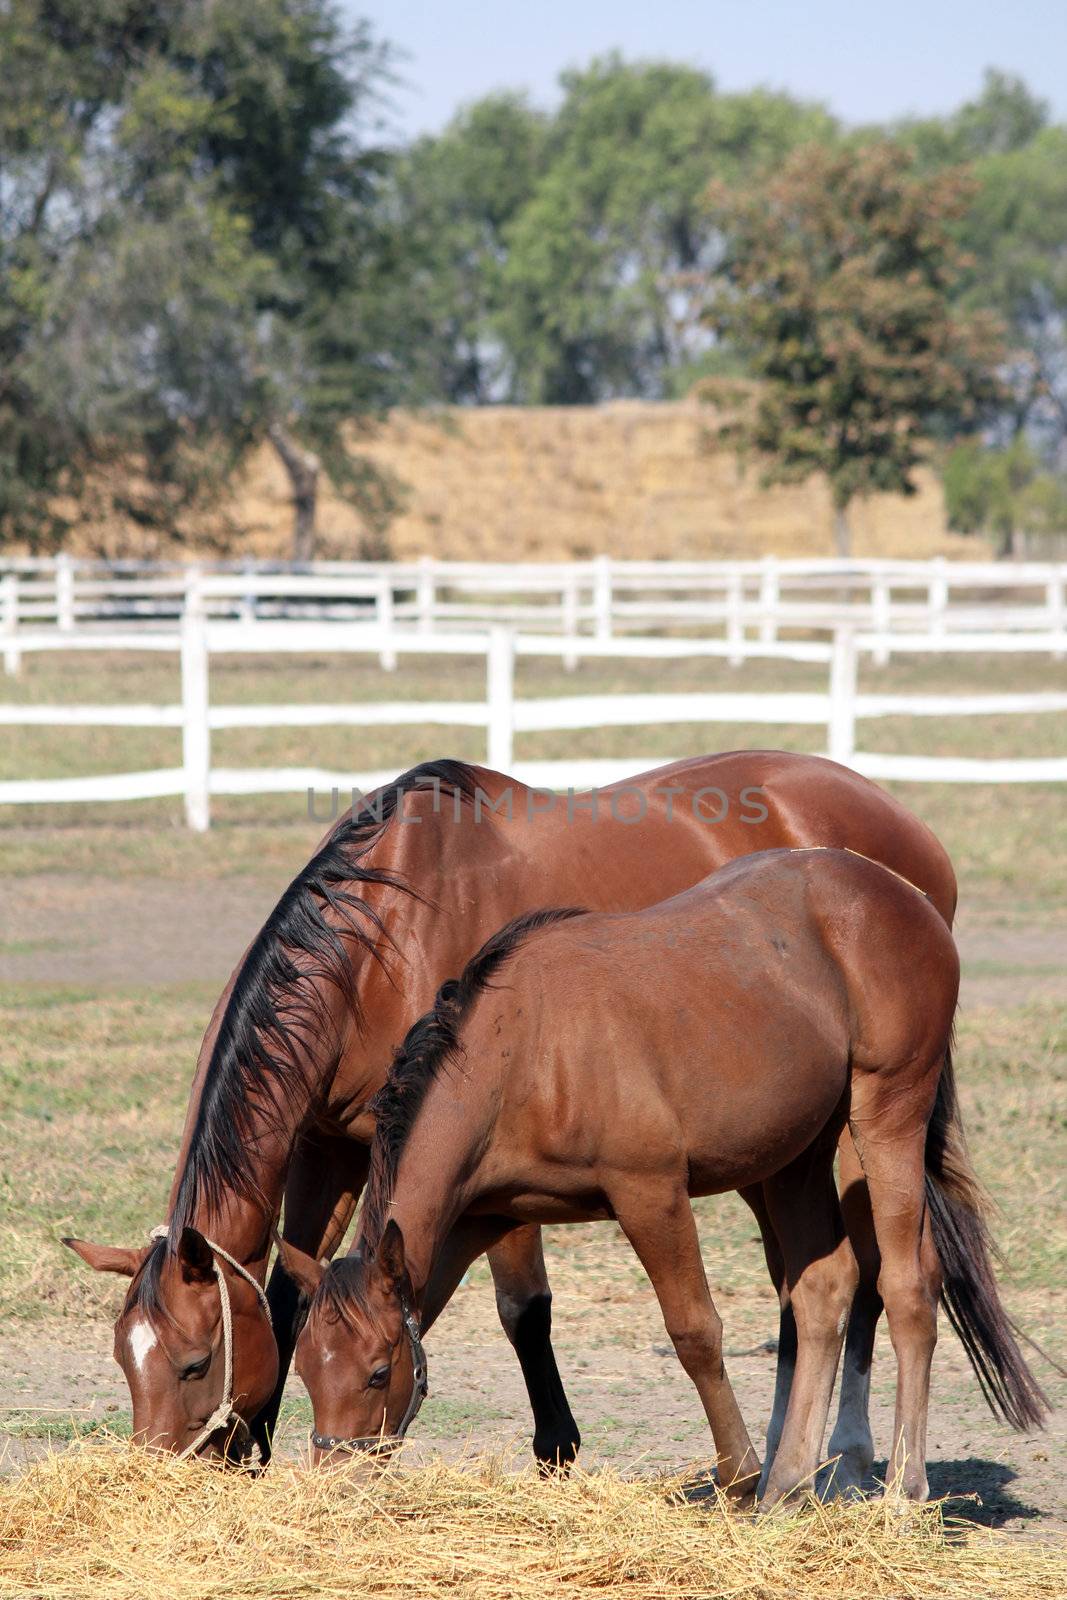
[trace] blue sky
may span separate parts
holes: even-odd
[[[1067,120],[1067,3],[1063,0],[888,0],[876,5],[853,0],[629,0],[494,0],[341,0],[347,14],[370,18],[378,34],[404,49],[403,83],[395,92],[391,120],[404,136],[439,128],[459,106],[499,87],[527,88],[536,104],[552,105],[559,70],[616,48],[629,57],[658,57],[688,62],[710,70],[724,90],[766,85],[822,102],[851,123],[950,110],[976,92],[987,64],[1021,74],[1033,90],[1051,102],[1056,115]]]

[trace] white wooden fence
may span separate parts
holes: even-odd
[[[21,650],[180,650],[182,701],[174,705],[0,706],[0,725],[172,727],[182,731],[182,764],[173,768],[93,777],[0,781],[0,804],[123,801],[183,794],[188,826],[201,831],[209,826],[211,796],[357,788],[363,792],[391,780],[392,772],[337,773],[316,768],[228,769],[212,765],[211,732],[235,727],[428,725],[485,727],[488,765],[536,786],[579,789],[631,775],[668,759],[635,756],[619,760],[514,761],[514,735],[526,731],[675,723],[807,724],[827,727],[827,753],[874,778],[921,781],[1002,783],[1067,781],[1067,758],[982,760],[869,753],[856,748],[856,722],[888,715],[947,717],[1067,711],[1067,694],[935,695],[859,694],[856,662],[863,651],[879,657],[886,647],[913,652],[1064,654],[1067,633],[930,633],[893,636],[838,626],[831,642],[757,639],[569,637],[521,634],[500,626],[476,633],[422,632],[358,623],[324,629],[320,622],[262,622],[252,629],[239,622],[212,620],[196,605],[186,608],[179,632],[28,631],[20,640]],[[485,700],[244,706],[211,705],[209,665],[211,653],[318,653],[328,651],[375,654],[389,661],[399,654],[485,656]],[[826,664],[829,680],[824,692],[589,694],[540,700],[515,697],[515,655],[672,660],[711,657],[769,658]]]
[[[0,643],[8,672],[19,670],[21,630],[49,625],[66,634],[86,625],[150,627],[174,623],[191,603],[214,617],[233,617],[250,624],[283,616],[348,622],[372,617],[383,632],[414,629],[425,634],[497,623],[574,638],[674,629],[718,631],[735,646],[731,659],[744,660],[740,646],[751,636],[764,643],[798,632],[830,634],[844,623],[888,636],[906,632],[1015,631],[1061,632],[1067,620],[1067,564],[801,560],[764,559],[756,562],[622,562],[603,555],[590,561],[551,564],[441,562],[428,558],[412,563],[318,563],[308,569],[273,569],[246,561],[240,570],[77,563],[62,556],[51,562],[0,562]],[[884,661],[894,646],[891,637],[878,651]],[[575,665],[578,652],[569,651],[566,664]]]

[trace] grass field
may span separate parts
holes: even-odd
[[[180,799],[101,806],[0,807],[0,845],[6,874],[65,872],[212,878],[237,873],[296,870],[322,829],[308,818],[304,796],[218,797],[213,803],[214,833],[206,840],[184,834]],[[898,792],[940,833],[972,897],[1016,896],[1027,903],[1067,905],[1067,806],[1058,786],[899,786]],[[373,658],[218,657],[212,660],[213,704],[484,698],[484,661],[472,658],[405,658],[393,675],[381,672]],[[226,730],[213,736],[213,760],[227,766],[317,765],[343,771],[404,768],[433,755],[484,760],[484,734],[472,728],[334,729]],[[824,689],[824,667],[753,660],[738,670],[721,661],[589,662],[568,674],[556,661],[525,658],[517,664],[518,695],[735,689],[759,693]],[[667,725],[518,735],[516,759],[635,755],[652,763],[699,751],[757,746],[816,751],[824,746],[825,729],[775,724],[749,728],[735,725]],[[5,728],[0,749],[0,778],[59,777],[179,765],[178,730]],[[1,680],[0,696],[11,703],[177,703],[181,696],[176,662],[165,656],[48,655],[27,662],[22,678]],[[890,717],[859,724],[859,746],[867,750],[968,756],[1067,756],[1067,716],[1038,714],[950,719]],[[898,658],[881,670],[865,664],[859,685],[870,692],[931,693],[1067,690],[1067,663],[1037,657],[969,658]]]
[[[116,1285],[87,1272],[55,1242],[65,1232],[128,1243],[162,1218],[196,1049],[229,964],[322,830],[296,796],[215,802],[212,833],[200,838],[184,830],[177,801],[112,807],[10,808],[0,814],[4,898],[0,908],[0,1355],[10,1371],[3,1421],[13,1462],[98,1427],[128,1428],[128,1400],[107,1352]],[[1062,1363],[1067,1255],[1062,1149],[1067,1122],[1067,795],[1053,787],[903,786],[898,791],[938,832],[954,856],[960,881],[965,993],[957,1061],[974,1161],[998,1203],[1005,1298],[1026,1331]],[[674,1469],[708,1454],[707,1432],[694,1395],[670,1358],[653,1299],[636,1261],[614,1226],[551,1230],[549,1246],[561,1364],[594,1460]],[[987,1519],[1043,1528],[1065,1519],[1061,1436],[1016,1442],[987,1418],[956,1342],[946,1333],[936,1365],[931,1478],[938,1493],[979,1488]],[[423,1446],[508,1445],[526,1429],[524,1395],[494,1320],[485,1266],[478,1266],[430,1346],[433,1395],[418,1425]],[[213,663],[215,702],[482,696],[482,662],[406,662],[390,677],[368,661],[242,659]],[[732,1196],[697,1204],[707,1266],[732,1347],[743,1352],[731,1367],[755,1434],[765,1425],[774,1362],[759,1348],[775,1331],[774,1309],[749,1214]],[[226,763],[400,768],[432,755],[483,756],[477,730],[324,730],[217,735],[216,760]],[[180,736],[173,732],[7,729],[0,752],[0,777],[115,771],[177,762]],[[864,748],[976,755],[1067,754],[1067,718],[1009,717],[947,721],[892,719],[860,726]],[[165,658],[34,659],[0,694],[17,702],[176,701],[177,673]],[[519,757],[630,754],[658,758],[753,744],[817,749],[822,729],[651,727],[520,738]],[[903,690],[1067,688],[1067,665],[1034,658],[933,664],[910,658],[864,674],[863,687]],[[541,662],[520,662],[520,693],[550,694],[664,687],[665,673],[646,664],[587,664],[574,676]],[[669,688],[821,688],[822,668],[671,663]],[[175,982],[166,955],[179,917],[190,918],[185,941],[210,947],[200,977]],[[121,980],[75,981],[77,943],[112,948]],[[876,1369],[875,1411],[884,1434],[891,1404],[892,1356],[883,1338]],[[297,1390],[287,1404],[294,1430],[307,1426],[306,1402]],[[1038,1373],[1062,1400],[1067,1390],[1035,1355]],[[216,933],[230,907],[233,933]]]

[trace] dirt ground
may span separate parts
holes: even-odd
[[[193,884],[145,879],[66,879],[62,929],[54,920],[54,878],[8,879],[0,909],[0,985],[135,986],[223,981],[277,895],[278,884],[245,877]],[[549,1268],[555,1280],[555,1348],[589,1459],[650,1468],[707,1465],[711,1443],[697,1399],[667,1343],[656,1305],[617,1229],[605,1224],[598,1229],[605,1271],[582,1275],[553,1257],[552,1230],[548,1231]],[[978,1495],[958,1506],[959,1514],[993,1525],[1041,1532],[1067,1525],[1067,1384],[1033,1351],[1035,1371],[1060,1403],[1044,1435],[1017,1437],[988,1415],[959,1345],[946,1329],[935,1360],[929,1478],[933,1494]],[[487,1270],[480,1264],[428,1340],[432,1392],[409,1450],[458,1452],[468,1444],[526,1449],[528,1410],[517,1366],[496,1322]],[[70,1322],[11,1324],[0,1335],[9,1414],[86,1422],[128,1418],[128,1398],[121,1374],[110,1357],[110,1327],[96,1319],[79,1328]],[[1067,1000],[1067,925],[1006,915],[991,907],[960,916],[964,1009]],[[711,1252],[707,1268],[727,1332],[729,1368],[754,1436],[769,1417],[774,1368],[775,1308],[769,1291],[722,1282]],[[874,1422],[881,1448],[888,1443],[892,1417],[893,1356],[883,1329],[875,1367]],[[1056,1351],[1062,1361],[1063,1289],[1017,1296],[1011,1305],[1023,1326],[1050,1326],[1050,1294],[1061,1303]],[[288,1449],[301,1450],[309,1417],[306,1401],[295,1382],[287,1406]],[[15,1435],[0,1448],[9,1468],[52,1446],[48,1440]]]

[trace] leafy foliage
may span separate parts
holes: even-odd
[[[957,169],[925,177],[902,147],[883,141],[856,148],[811,146],[795,152],[762,191],[717,189],[716,215],[726,241],[723,261],[710,287],[709,324],[744,353],[761,386],[754,406],[729,429],[741,445],[759,452],[767,481],[798,481],[819,470],[830,482],[838,518],[839,548],[848,553],[847,508],[853,497],[879,491],[914,492],[913,475],[932,435],[974,426],[1002,394],[995,370],[1003,354],[997,322],[989,314],[956,308],[951,297],[968,264],[950,230],[968,202],[972,186]]]
[[[715,237],[704,196],[714,176],[738,184],[804,139],[830,135],[834,125],[825,113],[768,92],[722,96],[706,73],[666,63],[630,65],[611,57],[563,77],[564,99],[550,133],[548,166],[529,201],[509,229],[495,326],[511,358],[513,394],[521,400],[545,403],[588,402],[619,394],[655,396],[664,393],[667,372],[707,346],[683,278],[706,262]]]
[[[963,441],[948,454],[942,475],[949,523],[959,531],[997,536],[1002,555],[1020,554],[1021,536],[1057,534],[1067,529],[1067,477],[1043,470],[1039,456],[1021,434],[1003,449],[990,448],[978,440]]]
[[[362,510],[366,553],[380,549],[396,495],[359,452],[359,437],[390,404],[579,403],[685,393],[706,373],[763,379],[766,392],[746,436],[778,476],[828,471],[839,508],[875,488],[907,489],[927,438],[988,425],[988,441],[1005,451],[1020,434],[1054,476],[1067,465],[1067,132],[1018,78],[990,71],[979,95],[949,116],[898,123],[891,141],[843,132],[824,109],[767,91],[724,94],[707,74],[682,64],[605,57],[564,75],[559,109],[543,114],[516,93],[496,93],[463,110],[440,134],[390,149],[380,121],[392,57],[364,24],[345,25],[337,0],[5,0],[0,16],[0,540],[54,547],[74,524],[144,552],[166,537],[229,538],[218,508],[249,451],[269,442],[288,474],[294,507],[294,555],[313,553],[321,473]],[[990,375],[997,355],[989,310],[1007,325],[998,390]]]
[[[372,290],[377,269],[375,203],[384,160],[365,140],[363,122],[387,63],[365,27],[346,34],[327,0],[232,0],[220,7],[191,0],[98,0],[89,8],[66,0],[13,0],[0,13],[0,54],[8,93],[0,112],[2,309],[0,313],[0,537],[56,543],[71,523],[118,511],[133,528],[180,528],[182,515],[210,506],[248,450],[263,439],[281,440],[313,481],[305,541],[313,535],[315,451],[328,461],[334,481],[380,517],[383,496],[349,448],[350,421],[381,406],[393,392]]]

